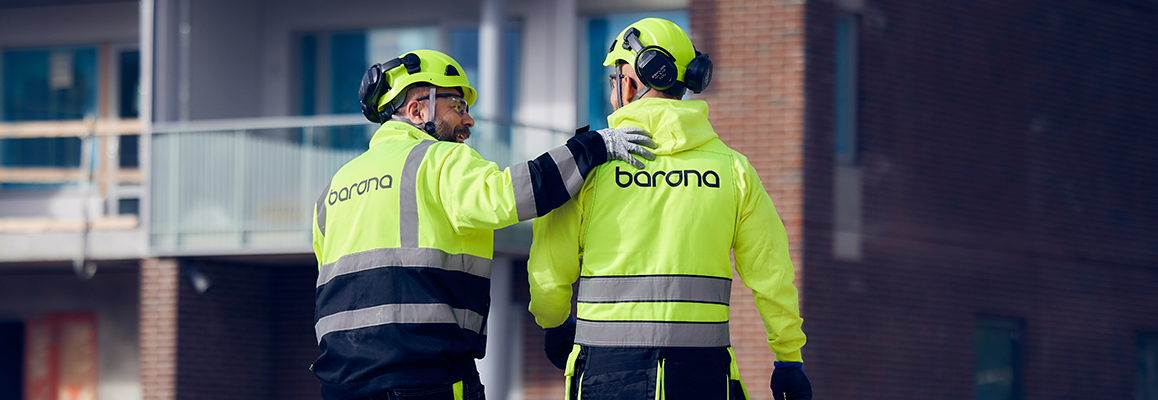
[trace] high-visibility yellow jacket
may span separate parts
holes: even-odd
[[[597,132],[583,133],[536,159],[501,170],[464,144],[436,141],[426,133],[406,123],[392,121],[383,124],[370,141],[369,149],[339,169],[314,206],[313,246],[320,267],[316,291],[315,331],[322,354],[311,367],[321,381],[325,398],[358,398],[373,395],[387,388],[420,386],[460,380],[477,373],[473,360],[484,356],[494,230],[543,214],[564,203],[577,192],[590,169],[607,160],[607,150]]]
[[[586,346],[711,348],[729,346],[728,313],[733,267],[728,254],[735,253],[735,268],[746,287],[751,289],[766,329],[768,345],[779,361],[802,361],[800,350],[805,341],[785,229],[766,190],[747,158],[722,143],[708,122],[706,102],[647,98],[630,103],[608,117],[610,127],[640,127],[652,133],[659,147],[653,152],[658,156],[642,170],[629,169],[626,163],[612,162],[596,167],[574,199],[548,215],[536,219],[529,263],[530,310],[544,329],[561,325],[571,312],[572,282],[579,281],[575,343]]]

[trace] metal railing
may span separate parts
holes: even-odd
[[[361,115],[334,115],[311,117],[285,117],[156,124],[152,126],[150,194],[150,248],[154,254],[245,254],[310,252],[312,205],[329,179],[341,166],[364,151],[377,126],[366,122]],[[502,167],[533,157],[550,148],[562,144],[571,133],[547,128],[478,120],[468,144],[484,157]],[[507,232],[496,236],[499,248],[523,248],[529,241],[526,232]]]

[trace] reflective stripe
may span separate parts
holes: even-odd
[[[323,265],[320,269],[316,287],[320,287],[339,275],[359,272],[377,268],[394,267],[428,267],[461,272],[486,278],[490,277],[492,260],[467,254],[450,254],[438,249],[428,248],[380,248],[346,255],[331,263]]]
[[[418,248],[418,226],[419,222],[416,189],[417,174],[427,150],[436,141],[423,140],[413,147],[408,155],[404,164],[400,185],[400,201],[399,205],[400,211],[400,247]]]
[[[336,313],[321,318],[315,325],[316,336],[319,343],[325,335],[333,332],[371,327],[389,324],[412,323],[432,324],[445,323],[456,323],[460,328],[482,334],[484,321],[483,316],[471,310],[451,308],[448,304],[435,304],[390,304]]]
[[[608,346],[657,347],[724,347],[730,345],[728,322],[709,323],[652,322],[646,321],[618,322],[608,322],[577,320],[575,343],[583,345]]]
[[[325,233],[326,211],[325,204],[332,182],[327,184],[322,192],[321,196],[316,203],[316,220],[319,231],[324,237]]]
[[[566,146],[561,146],[547,152],[555,163],[564,184],[571,197],[575,196],[581,188],[585,180],[579,170],[571,150]]]
[[[677,275],[665,275],[661,276],[617,276],[581,277],[578,294],[578,302],[595,303],[624,302],[696,302],[729,305],[732,279],[703,276]]]
[[[529,168],[529,162],[524,162],[510,167],[510,170],[514,192],[518,219],[521,221],[537,217],[537,209]]]

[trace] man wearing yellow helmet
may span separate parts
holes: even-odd
[[[672,22],[649,17],[628,26],[614,41],[603,65],[613,66],[611,102],[617,110],[608,117],[609,127],[640,127],[655,135],[657,157],[639,172],[615,161],[596,168],[570,203],[535,221],[533,242],[528,265],[532,314],[545,330],[545,350],[549,359],[566,373],[568,399],[735,399],[747,397],[730,344],[728,317],[734,254],[735,268],[745,285],[752,290],[767,333],[768,344],[776,357],[771,387],[775,399],[811,399],[811,386],[802,370],[801,348],[805,342],[785,229],[756,172],[746,158],[720,141],[709,122],[706,102],[679,100],[688,89],[698,93],[709,85],[713,67],[707,55],[696,51],[686,34]],[[579,280],[576,317],[571,316],[572,283]]]
[[[334,176],[314,206],[313,245],[320,269],[316,287],[315,332],[322,353],[311,367],[321,384],[324,399],[484,399],[474,359],[484,357],[494,230],[544,214],[566,202],[577,191],[592,168],[611,159],[628,160],[643,165],[629,154],[655,158],[640,145],[655,147],[644,130],[636,128],[585,132],[533,160],[502,170],[463,144],[475,122],[468,113],[477,96],[458,63],[447,55],[433,50],[416,50],[367,70],[359,94],[365,117],[381,125],[366,152],[347,163]]]

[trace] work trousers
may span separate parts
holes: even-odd
[[[358,400],[485,400],[484,389],[479,377],[476,375],[459,382],[433,385],[411,388],[395,388],[386,390],[375,395]]]
[[[572,354],[572,362],[567,371],[568,392],[566,396],[568,400],[733,400],[746,400],[746,395],[740,379],[730,374],[732,358],[727,348],[624,348],[579,346],[578,354]]]

